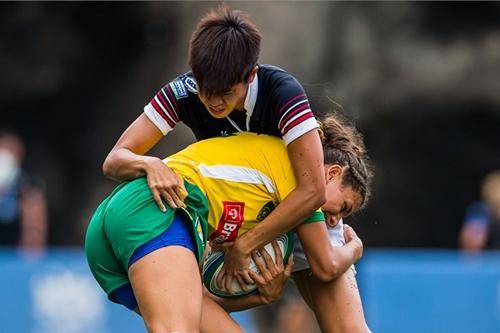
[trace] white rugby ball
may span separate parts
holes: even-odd
[[[247,284],[247,290],[246,292],[242,290],[239,284],[236,280],[232,281],[233,294],[228,293],[226,290],[221,289],[216,286],[216,279],[223,265],[224,255],[223,251],[217,250],[219,251],[212,251],[208,253],[205,259],[202,272],[203,281],[206,288],[214,295],[225,298],[240,297],[253,293],[257,291],[257,286],[254,284]],[[280,236],[276,239],[281,250],[284,264],[286,264],[293,250],[293,233],[289,233]],[[272,258],[275,263],[276,261],[276,256],[271,242],[264,247]],[[249,269],[254,272],[259,273],[259,270],[252,258],[249,265]]]

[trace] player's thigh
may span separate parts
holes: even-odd
[[[129,277],[142,316],[150,332],[181,332],[185,333],[198,332],[201,318],[202,298],[202,285],[199,270],[196,259],[192,251],[182,246],[167,246],[148,254],[140,259],[129,267]]]
[[[313,276],[308,276],[308,287],[311,297],[315,314],[319,324],[323,332],[331,332],[340,333],[344,332],[355,333],[362,333],[369,332],[365,320],[359,291],[354,273],[352,269],[348,269],[342,276],[328,283],[323,283]]]
[[[245,333],[232,317],[224,309],[208,296],[204,295],[203,298],[202,315],[200,328],[201,333]]]

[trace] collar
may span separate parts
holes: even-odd
[[[253,81],[249,84],[247,93],[244,104],[244,108],[246,111],[246,123],[247,131],[249,131],[250,120],[252,113],[253,113],[257,98],[258,92],[258,72],[257,72]]]

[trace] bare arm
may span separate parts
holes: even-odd
[[[171,208],[181,207],[183,195],[182,190],[182,183],[178,176],[169,169],[159,158],[150,156],[144,156],[163,136],[160,130],[149,120],[147,116],[143,113],[127,128],[110,152],[104,162],[103,167],[103,173],[108,177],[115,180],[122,181],[131,179],[143,176],[147,176],[149,186],[153,196],[160,209],[165,210],[162,199],[166,200]]]
[[[249,254],[256,249],[270,242],[280,235],[294,228],[301,223],[322,205],[325,200],[325,180],[323,163],[323,152],[319,135],[316,130],[311,130],[288,145],[288,153],[297,182],[296,188],[260,223],[236,240],[233,247],[227,252],[222,274],[219,275],[218,282],[224,280],[225,289],[231,292],[231,286],[233,277],[237,279],[241,285],[245,282],[249,283],[253,282],[248,275]]]
[[[48,216],[47,205],[44,192],[40,189],[30,187],[23,189],[21,203],[21,235],[20,244],[22,248],[35,249],[41,249],[45,247],[47,242]]]
[[[288,153],[294,172],[297,182],[297,187],[267,216],[265,220],[247,232],[236,240],[235,246],[241,253],[248,254],[255,249],[263,246],[273,240],[280,235],[294,228],[301,223],[322,205],[325,201],[325,180],[323,163],[323,152],[321,142],[318,134],[316,130],[312,130],[297,139],[288,145]]]
[[[339,247],[335,247],[331,245],[327,231],[326,224],[321,222],[315,223],[303,224],[296,228],[296,232],[302,245],[313,274],[323,282],[329,282],[337,278],[346,271],[355,262],[362,256],[363,248],[362,242],[351,227],[344,225],[344,236],[346,240],[346,245]]]

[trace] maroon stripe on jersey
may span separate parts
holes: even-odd
[[[175,125],[172,121],[164,112],[155,100],[156,99],[152,99],[151,102],[152,105],[155,109],[160,115],[163,119],[165,119],[168,124],[172,129]]]
[[[282,114],[286,108],[294,102],[299,98],[302,97],[306,97],[305,94],[301,94],[292,98],[286,102],[280,110],[279,114]]]
[[[165,108],[168,113],[175,122],[179,121],[175,118],[177,118],[170,105],[169,100],[168,102],[163,93],[161,89],[156,95],[161,103]]]
[[[307,101],[293,109],[286,114],[278,126],[279,126],[280,130],[284,127],[286,123],[296,115],[301,112],[311,107]]]
[[[177,123],[179,120],[177,113],[178,109],[179,111],[179,106],[171,88],[170,85],[167,85],[166,88],[163,88],[164,92],[168,95],[169,101],[171,101],[173,105],[174,109],[173,112],[175,115],[174,119],[175,119]]]
[[[286,126],[282,132],[282,135],[284,135],[288,133],[288,131],[297,125],[310,118],[313,118],[314,116],[315,115],[311,112],[303,115],[295,120],[287,126]]]

